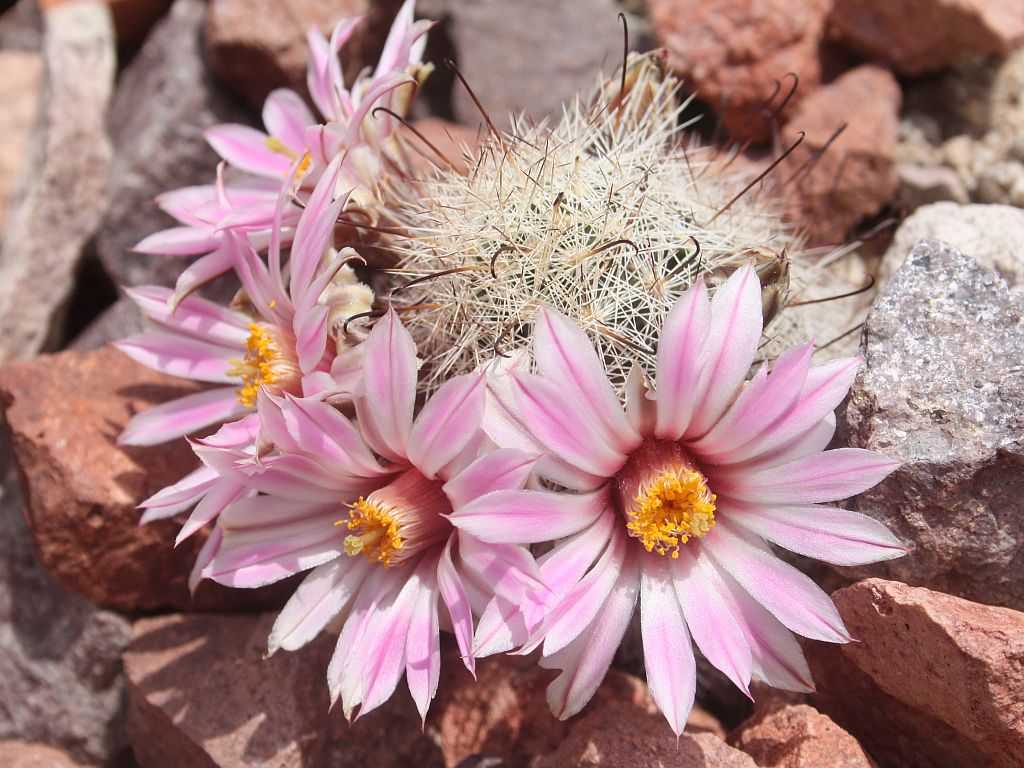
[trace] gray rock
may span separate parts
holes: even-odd
[[[112,342],[142,331],[145,325],[142,315],[136,304],[125,296],[122,296],[76,336],[69,345],[70,349],[85,350],[96,349]]]
[[[203,59],[201,33],[207,4],[201,0],[177,0],[168,15],[159,22],[121,77],[109,114],[110,136],[118,151],[111,169],[110,205],[96,241],[99,259],[110,276],[121,285],[159,284],[172,285],[188,261],[177,258],[134,253],[129,250],[146,236],[177,224],[153,203],[157,194],[184,186],[212,183],[219,158],[202,137],[203,130],[219,122],[249,122],[247,113],[213,79]]]
[[[0,696],[0,739],[25,739],[62,747],[83,761],[108,763],[120,757],[128,747],[123,729],[124,687],[120,656],[128,641],[131,625],[118,614],[97,608],[73,596],[56,584],[37,560],[21,511],[22,499],[17,478],[10,462],[7,440],[0,441],[0,639],[0,679],[4,695]]]
[[[40,51],[42,43],[42,17],[37,0],[19,0],[8,10],[0,15],[0,50]]]
[[[0,145],[0,238],[3,233],[6,221],[9,200],[24,161],[30,134],[35,125],[40,102],[40,90],[42,70],[42,57],[36,51],[0,50],[0,102],[5,106],[0,113],[0,135],[5,139]]]
[[[1024,608],[1024,457],[1024,297],[1010,291],[998,275],[947,244],[932,239],[918,243],[877,300],[866,322],[862,350],[865,361],[839,426],[845,444],[875,449],[906,463],[877,487],[852,500],[851,507],[886,523],[898,536],[914,543],[916,549],[902,559],[854,570],[857,575],[879,575],[993,605]]]
[[[110,9],[100,2],[79,2],[55,6],[45,15],[46,33],[44,45],[44,89],[40,126],[32,140],[0,252],[0,327],[5,328],[0,341],[0,361],[31,357],[54,341],[72,286],[84,245],[96,230],[105,205],[107,175],[112,151],[103,126],[116,66]]]
[[[926,239],[938,239],[970,255],[984,267],[996,270],[1014,292],[1024,292],[1024,210],[1006,205],[961,205],[951,202],[940,202],[919,208],[901,224],[881,263],[878,276],[880,281],[885,281],[898,269],[917,242]]]
[[[897,163],[896,172],[899,179],[899,188],[897,194],[897,206],[911,210],[915,210],[925,205],[942,201],[952,201],[956,203],[965,204],[969,202],[968,193],[958,174],[951,168],[944,166]]]
[[[622,29],[616,15],[622,8],[610,0],[523,0],[514,4],[500,0],[426,0],[417,4],[417,11],[427,17],[446,20],[445,28],[455,49],[458,66],[497,127],[510,127],[509,115],[524,112],[534,119],[561,116],[562,105],[574,98],[577,92],[590,92],[602,71],[609,76],[622,59]],[[474,126],[482,121],[480,114],[466,90],[456,82],[453,94],[454,120]],[[637,31],[646,25],[630,20],[632,46],[637,46]]]

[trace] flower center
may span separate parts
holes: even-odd
[[[298,153],[286,146],[279,138],[272,136],[267,136],[264,141],[266,147],[271,151],[275,153],[284,155],[293,161],[299,159]],[[307,172],[312,162],[312,157],[308,152],[304,152],[296,174],[296,181],[300,180]]]
[[[346,554],[352,556],[361,554],[387,567],[397,567],[429,546],[444,541],[450,533],[451,525],[443,515],[451,513],[451,507],[438,481],[429,480],[414,469],[409,469],[390,484],[358,500],[349,507],[349,520],[339,520],[336,525],[345,524],[350,533],[344,540],[343,547]]]
[[[715,524],[715,494],[710,491],[706,478],[689,460],[677,443],[660,442],[646,442],[634,452],[618,477],[620,499],[630,535],[638,539],[647,551],[678,558],[680,546],[694,537],[699,538],[707,534]]]
[[[260,386],[272,387],[278,391],[288,388],[300,379],[300,372],[296,361],[293,356],[286,353],[287,346],[280,343],[276,329],[267,324],[252,322],[248,327],[250,334],[246,342],[246,351],[243,360],[234,358],[229,361],[230,366],[226,374],[241,380],[242,386],[236,390],[239,402],[250,409],[255,406]]]

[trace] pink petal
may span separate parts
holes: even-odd
[[[162,489],[141,503],[138,507],[146,509],[140,521],[140,525],[159,519],[170,517],[188,509],[200,500],[203,496],[219,479],[217,473],[205,466],[200,466],[175,483]]]
[[[689,446],[702,459],[713,462],[724,457],[729,457],[732,451],[761,434],[766,427],[789,411],[798,398],[808,374],[813,345],[809,343],[785,352],[778,358],[769,376],[760,373],[751,380],[717,423],[704,437]]]
[[[702,552],[693,555],[687,548],[672,565],[671,570],[679,600],[693,639],[711,664],[721,671],[742,691],[749,697],[749,687],[752,671],[751,651],[742,631],[715,584],[708,576],[707,556]]]
[[[135,245],[131,250],[140,253],[173,256],[191,256],[206,253],[215,249],[219,244],[219,239],[215,236],[211,227],[206,225],[200,226],[184,226],[171,228],[157,232],[148,236]]]
[[[203,340],[243,350],[249,336],[248,326],[250,322],[247,316],[198,297],[191,297],[181,301],[173,311],[170,306],[174,292],[168,287],[151,285],[125,289],[126,294],[135,302],[146,317],[169,329]]]
[[[175,285],[174,295],[171,301],[172,308],[179,303],[202,285],[229,271],[232,267],[232,260],[228,251],[222,247],[195,261],[180,273]]]
[[[446,483],[443,489],[454,509],[458,509],[493,490],[518,490],[524,487],[532,471],[536,459],[519,450],[508,448],[492,451],[476,460]]]
[[[366,557],[339,557],[312,570],[305,578],[279,614],[270,633],[268,644],[269,653],[273,654],[279,649],[296,650],[314,639],[324,627],[347,606],[359,591],[366,576],[373,564]]]
[[[417,570],[417,576],[423,580],[423,586],[413,605],[405,651],[407,683],[422,720],[425,720],[429,705],[437,690],[440,668],[440,648],[438,602],[439,591],[435,563],[428,558],[422,567]]]
[[[716,491],[722,496],[733,500],[750,502],[760,505],[785,504],[810,504],[847,498],[874,486],[901,465],[900,463],[872,451],[854,448],[841,448],[798,459],[783,465],[753,472],[736,471],[732,473],[720,467],[713,473],[713,483]]]
[[[407,443],[411,429],[416,390],[417,366],[415,343],[407,330],[403,327],[394,311],[390,311],[377,322],[364,343],[364,395],[356,400],[357,417],[365,438],[378,453],[392,461],[402,461],[407,454]]]
[[[601,362],[585,333],[568,317],[548,307],[543,307],[537,316],[534,327],[534,357],[539,374],[557,384],[572,406],[572,412],[579,414],[592,414],[604,433],[604,441],[623,454],[627,453],[639,445],[640,439],[629,423]]]
[[[469,535],[462,534],[458,536],[459,557],[465,571],[473,574],[488,587],[491,593],[517,605],[548,597],[548,590],[543,582],[536,562],[525,548],[513,545],[485,543]]]
[[[557,597],[566,594],[583,576],[594,561],[602,554],[620,523],[616,512],[609,506],[589,527],[557,544],[551,551],[541,556],[538,561],[543,581]]]
[[[201,548],[189,576],[188,581],[189,590],[193,595],[204,575],[205,570],[209,563],[217,553],[222,543],[223,534],[220,528],[215,526]]]
[[[707,338],[709,358],[700,380],[700,393],[694,408],[693,420],[687,429],[687,436],[702,436],[719,418],[732,401],[747,375],[758,348],[763,325],[760,282],[751,264],[740,269],[716,290],[711,302],[711,320]]]
[[[220,550],[203,572],[203,576],[230,587],[249,588],[267,585],[322,564],[342,555],[341,539],[332,521],[313,521],[293,524],[270,530],[231,535],[226,533]]]
[[[230,504],[251,493],[246,487],[226,480],[221,480],[209,490],[195,508],[175,539],[175,547],[180,544],[213,520]]]
[[[360,654],[371,621],[384,606],[390,605],[400,588],[405,582],[405,576],[392,569],[380,568],[370,568],[362,586],[358,591],[343,626],[328,668],[327,678],[332,706],[341,695],[347,716],[362,699],[363,690],[359,679],[366,657]]]
[[[601,477],[609,477],[615,474],[625,462],[626,454],[609,443],[605,432],[597,424],[597,416],[578,403],[567,397],[562,386],[536,375],[514,372],[511,376],[514,388],[516,405],[523,422],[538,442],[549,452],[582,471]]]
[[[159,444],[171,439],[193,433],[199,430],[238,417],[248,410],[238,402],[236,390],[230,387],[207,390],[170,401],[143,411],[132,417],[118,438],[119,445],[147,446]]]
[[[626,401],[625,410],[627,418],[634,431],[640,436],[651,436],[655,433],[657,414],[657,405],[642,369],[634,362],[627,377],[625,388],[626,392]]]
[[[439,592],[449,613],[455,637],[463,660],[470,672],[475,675],[475,659],[473,653],[473,618],[467,595],[451,556],[453,537],[446,544],[438,563],[437,576]]]
[[[347,198],[343,195],[336,198],[336,187],[342,160],[340,155],[327,167],[306,203],[294,234],[290,259],[290,295],[297,305],[304,297],[315,276],[326,248],[332,239],[337,217]]]
[[[641,629],[646,675],[651,696],[668,721],[677,737],[682,733],[693,705],[696,688],[696,666],[689,634],[673,584],[673,577],[664,558],[660,556],[644,557],[640,580],[640,605]]]
[[[452,378],[445,382],[424,405],[414,423],[409,436],[407,454],[409,461],[426,477],[433,479],[439,470],[453,460],[479,431],[484,409],[485,393],[483,376],[476,374],[469,374]]]
[[[753,597],[790,630],[809,638],[840,643],[849,641],[850,637],[837,610],[828,596],[807,576],[763,549],[730,532],[720,521],[711,532],[701,540],[703,550]]]
[[[271,92],[265,100],[262,115],[263,123],[270,135],[279,139],[287,147],[297,154],[304,152],[304,132],[307,127],[318,122],[300,96],[290,89],[280,88]]]
[[[667,316],[660,335],[657,357],[657,377],[656,381],[657,399],[656,436],[664,439],[677,440],[685,433],[692,419],[698,393],[698,385],[706,360],[706,343],[711,321],[711,307],[703,277],[699,279],[677,300]]]
[[[627,547],[626,560],[622,567],[618,581],[590,627],[568,646],[550,657],[543,657],[540,663],[543,668],[563,670],[561,674],[547,688],[547,699],[552,711],[558,718],[564,720],[579,712],[591,698],[605,675],[630,621],[639,589],[639,560],[636,547]]]
[[[485,541],[496,543],[528,544],[554,540],[581,531],[597,519],[608,503],[607,491],[602,490],[587,494],[569,494],[527,490],[499,490],[484,495],[454,511],[449,518],[456,527]]]
[[[760,537],[794,552],[823,561],[844,566],[860,565],[902,557],[910,551],[881,523],[865,515],[839,508],[815,506],[786,506],[770,507],[730,503],[719,505],[723,515],[728,515],[729,521]]]
[[[236,379],[227,374],[231,359],[239,356],[239,350],[206,342],[187,336],[167,331],[156,330],[137,334],[114,343],[115,347],[136,361],[151,368],[179,377],[218,383],[236,383]]]
[[[741,467],[750,473],[789,463],[795,460],[823,452],[832,441],[836,428],[836,419],[834,413],[829,413],[826,417],[805,432],[794,437],[770,451],[760,454],[755,458],[744,461],[739,465],[727,465],[726,469],[731,470]]]
[[[267,143],[268,136],[262,132],[248,126],[237,124],[220,124],[207,129],[204,134],[208,143],[223,159],[238,169],[270,178],[282,178],[288,174],[292,162],[287,155],[275,152],[268,148]]]

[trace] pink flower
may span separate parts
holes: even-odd
[[[236,478],[258,494],[229,505],[218,517],[216,550],[202,569],[202,575],[229,586],[254,588],[312,568],[278,618],[269,641],[271,652],[302,647],[344,612],[338,644],[327,673],[332,702],[340,698],[346,715],[367,713],[389,698],[404,673],[419,711],[424,717],[439,680],[439,628],[451,625],[468,669],[473,670],[473,615],[496,593],[511,601],[543,602],[547,594],[532,556],[509,536],[501,544],[489,544],[452,526],[448,516],[488,495],[524,488],[533,467],[533,458],[515,449],[487,450],[480,429],[486,392],[481,373],[451,378],[427,401],[414,419],[417,367],[414,341],[392,311],[379,321],[366,339],[361,387],[355,401],[358,427],[328,403],[310,398],[261,395],[261,445],[273,446],[247,457],[197,444],[197,452],[221,477]]]
[[[561,540],[540,562],[541,575],[558,598],[535,632],[515,628],[513,612],[492,602],[479,625],[476,651],[481,654],[523,643],[543,646],[542,666],[562,670],[548,690],[549,704],[561,719],[577,713],[595,692],[629,623],[638,599],[647,675],[653,697],[677,734],[682,732],[695,695],[695,667],[691,641],[745,693],[753,676],[784,689],[812,690],[810,673],[792,633],[834,643],[851,639],[831,600],[808,577],[774,556],[766,542],[834,563],[852,565],[901,556],[907,551],[882,524],[861,515],[821,504],[864,491],[893,471],[897,463],[875,453],[857,449],[824,450],[834,434],[834,410],[849,390],[858,361],[849,359],[811,366],[811,344],[789,350],[746,381],[762,332],[760,286],[752,266],[736,272],[709,300],[702,280],[681,296],[666,318],[657,355],[657,392],[647,391],[638,369],[630,375],[623,409],[590,342],[571,320],[550,309],[542,310],[535,326],[534,355],[538,374],[515,371],[494,378],[495,409],[486,427],[499,444],[516,444],[541,454],[538,471],[574,493],[516,489],[491,493],[459,509],[451,520],[459,529],[489,542]]]

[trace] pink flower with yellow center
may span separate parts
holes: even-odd
[[[215,550],[202,567],[201,575],[233,587],[257,587],[312,568],[278,618],[270,636],[270,651],[298,649],[343,614],[337,647],[327,673],[332,702],[340,698],[346,715],[365,714],[388,699],[403,675],[423,717],[439,683],[440,626],[451,626],[468,669],[473,670],[473,618],[496,593],[511,602],[542,604],[549,594],[528,551],[513,540],[491,545],[452,526],[449,517],[489,494],[524,488],[535,461],[519,450],[490,448],[480,429],[485,403],[483,374],[462,375],[445,382],[415,415],[417,364],[414,341],[391,311],[376,324],[365,342],[361,382],[355,398],[356,424],[323,400],[260,394],[261,448],[257,455],[241,456],[236,451],[196,444],[196,450],[210,468],[258,493],[231,504],[220,514],[214,532]]]
[[[793,633],[834,643],[851,639],[832,601],[806,575],[774,556],[768,543],[833,563],[851,565],[898,557],[908,551],[883,525],[864,516],[823,504],[869,489],[896,468],[896,462],[864,449],[825,450],[835,430],[834,410],[847,393],[859,361],[850,358],[812,367],[812,344],[791,349],[747,379],[762,332],[760,285],[752,267],[745,267],[719,287],[710,301],[702,280],[682,295],[666,317],[657,354],[656,390],[648,390],[638,369],[630,373],[624,410],[590,342],[573,321],[548,308],[539,313],[534,338],[535,374],[515,370],[492,377],[493,408],[485,427],[498,444],[517,445],[539,455],[538,471],[563,490],[510,490],[487,495],[457,511],[451,519],[459,529],[493,543],[528,536],[530,542],[558,540],[554,549],[539,559],[541,575],[556,597],[535,631],[515,623],[522,612],[495,599],[482,615],[475,644],[480,655],[520,645],[543,647],[542,665],[562,671],[548,689],[548,701],[559,718],[571,717],[585,705],[601,682],[638,603],[646,667],[652,695],[676,733],[681,734],[695,694],[695,664],[690,640],[745,693],[752,677],[789,690],[811,691],[811,676]]]

